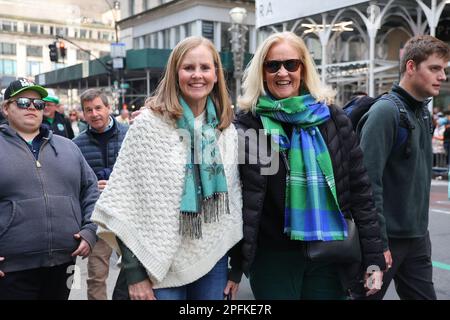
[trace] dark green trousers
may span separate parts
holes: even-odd
[[[272,249],[258,248],[255,259],[250,270],[250,284],[256,300],[345,300],[347,297],[343,289],[336,266],[331,263],[316,263],[307,260],[301,250],[282,251]]]

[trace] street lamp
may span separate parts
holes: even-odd
[[[111,52],[112,64],[113,70],[117,71],[117,75],[114,77],[120,80],[121,105],[125,104],[125,94],[123,74],[124,63],[124,59],[126,55],[125,50],[125,46],[123,43],[119,43],[118,29],[117,18],[117,11],[120,10],[120,1],[113,1],[112,5],[109,0],[104,0],[108,5],[110,9],[114,25],[115,35],[115,43],[111,45]],[[112,91],[114,98],[113,107],[113,111],[117,112],[116,98],[119,90],[118,85],[118,81],[114,80],[114,85]]]
[[[235,79],[236,89],[236,103],[238,97],[241,93],[241,79],[243,74],[244,64],[244,58],[246,41],[246,33],[248,30],[247,26],[244,25],[243,22],[247,15],[246,8],[236,7],[229,11],[230,18],[232,23],[230,28],[228,30],[231,35],[231,51],[233,54],[233,58],[234,70],[233,75]]]
[[[118,12],[116,11],[120,9],[120,2],[118,1],[114,1],[112,6],[111,3],[107,0],[104,1],[108,4],[108,5],[110,9],[113,20],[115,32],[115,42],[118,43],[119,41],[118,33],[117,18],[116,13]]]

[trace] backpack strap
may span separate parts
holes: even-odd
[[[431,116],[427,109],[425,108],[426,107],[422,108],[422,118],[424,121],[424,122],[428,123],[429,129],[430,134],[433,135],[434,129],[433,124],[431,120]]]
[[[398,111],[398,119],[397,124],[398,122],[397,135],[396,142],[392,149],[399,148],[405,142],[405,157],[408,158],[410,157],[412,150],[412,131],[416,128],[411,122],[408,115],[406,108],[402,102],[394,93],[388,93],[382,96],[381,99],[389,100],[391,102],[395,105]],[[404,136],[406,133],[406,142]]]

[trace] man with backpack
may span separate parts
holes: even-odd
[[[395,281],[396,289],[400,299],[436,299],[432,278],[431,245],[428,229],[428,220],[429,200],[432,172],[431,127],[431,118],[427,108],[429,97],[438,96],[442,82],[446,80],[445,69],[450,59],[450,49],[447,44],[431,36],[421,35],[410,39],[405,45],[400,65],[401,78],[399,84],[394,84],[390,93],[378,99],[362,117],[357,126],[364,155],[364,162],[371,180],[382,233],[387,269],[383,279],[382,289],[376,294],[366,299],[382,299],[392,279]]]

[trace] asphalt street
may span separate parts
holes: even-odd
[[[432,190],[430,199],[429,226],[432,244],[433,278],[438,299],[441,300],[450,300],[450,252],[449,248],[450,238],[450,202],[447,197],[447,181],[433,180],[432,185]],[[86,265],[87,260],[78,259],[77,263],[79,275],[74,277],[74,287],[71,292],[70,300],[87,300],[86,287],[87,270]],[[108,299],[112,298],[112,292],[119,270],[115,263],[117,259],[114,253],[111,261],[110,274],[107,282],[108,288]],[[248,280],[244,276],[240,286],[238,295],[238,299],[243,300],[250,300],[254,299]],[[392,283],[385,297],[386,300],[399,300],[398,296],[395,291],[393,283]]]

